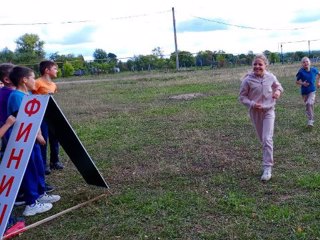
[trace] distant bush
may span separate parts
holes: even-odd
[[[66,77],[73,76],[74,72],[74,69],[71,63],[67,62],[65,62],[65,64],[63,66],[63,77]]]

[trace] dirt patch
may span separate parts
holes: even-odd
[[[204,94],[198,93],[188,93],[190,94],[185,94],[170,96],[169,99],[180,100],[190,100],[196,98],[205,96]]]

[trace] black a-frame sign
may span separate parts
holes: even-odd
[[[11,212],[23,177],[39,130],[43,117],[48,123],[49,127],[55,134],[60,144],[76,167],[86,182],[91,185],[95,185],[100,187],[109,188],[107,184],[96,167],[94,163],[75,133],[55,101],[51,95],[26,95],[23,99],[17,115],[16,122],[13,127],[7,146],[0,164],[0,240],[2,237]]]
[[[49,125],[49,129],[54,133],[59,142],[61,146],[67,154],[85,180],[89,184],[108,188],[107,184],[99,172],[94,163],[69,123],[52,96],[48,95],[49,99],[48,105],[45,114],[45,119]]]

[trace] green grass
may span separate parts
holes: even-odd
[[[294,83],[297,65],[271,67],[286,91],[277,103],[274,143],[275,168],[272,180],[265,184],[260,182],[262,154],[260,146],[248,116],[247,109],[238,102],[240,78],[247,72],[248,68],[169,73],[155,73],[99,77],[99,82],[77,83],[71,82],[58,85],[59,91],[54,97],[110,186],[110,193],[104,198],[45,223],[22,234],[19,239],[220,239],[320,239],[320,207],[319,203],[320,173],[320,121],[316,120],[315,127],[311,130],[306,128],[306,119],[299,90]],[[50,212],[26,219],[28,225],[106,192],[106,190],[86,184],[62,149],[61,156],[66,169],[48,175],[48,181],[57,187],[56,191],[62,198]],[[316,104],[315,117],[320,120],[320,107]],[[186,94],[200,94],[185,99]],[[14,210],[19,214],[24,208],[18,208]]]

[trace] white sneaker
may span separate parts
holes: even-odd
[[[312,120],[308,120],[307,126],[308,124],[309,127],[313,127],[314,123],[314,121]]]
[[[272,168],[270,167],[265,167],[263,173],[261,177],[261,181],[269,181],[271,179],[272,175]]]
[[[32,216],[38,213],[42,213],[47,211],[51,209],[53,205],[50,203],[39,203],[37,200],[36,203],[29,205],[26,206],[24,211],[23,214],[25,216]]]
[[[37,200],[39,203],[53,203],[59,201],[61,197],[58,195],[49,195],[46,193],[44,193],[44,194],[40,196]]]

